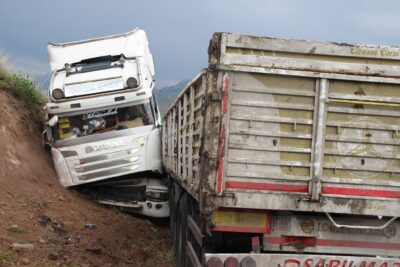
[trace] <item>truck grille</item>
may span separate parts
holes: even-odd
[[[125,150],[92,157],[80,158],[78,162],[74,162],[73,165],[74,175],[78,177],[79,180],[87,180],[99,178],[126,174],[129,173],[140,167],[140,157],[138,153],[139,149],[128,149],[130,150]]]
[[[137,201],[141,202],[145,201],[145,196],[146,186],[135,186],[121,187],[103,186],[101,190],[101,198],[104,199],[111,199],[114,201],[123,201],[121,202]]]

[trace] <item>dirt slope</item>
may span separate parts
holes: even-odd
[[[19,103],[1,90],[0,95],[0,266],[139,266],[172,266],[172,256],[170,249],[169,232],[166,226],[155,225],[144,218],[138,218],[99,206],[76,192],[64,189],[59,185],[52,165],[50,156],[43,151],[40,138],[32,129],[26,114],[18,111]],[[19,250],[15,248],[11,248],[13,243],[32,244],[33,248]],[[95,228],[84,228],[87,223],[95,224]]]

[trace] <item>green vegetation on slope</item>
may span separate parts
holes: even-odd
[[[10,93],[18,99],[23,107],[27,110],[30,118],[33,122],[37,130],[39,130],[43,127],[44,115],[42,108],[46,102],[46,97],[40,90],[33,81],[28,78],[18,74],[13,73],[5,67],[4,63],[0,63],[0,90],[4,90]]]

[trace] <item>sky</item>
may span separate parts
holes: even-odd
[[[158,1],[116,0],[112,1],[92,0],[72,0],[66,1],[44,0],[0,0],[0,55],[6,55],[8,63],[15,69],[37,77],[50,74],[46,47],[48,42],[66,42],[126,32],[138,27],[146,30],[156,67],[156,80],[161,85],[170,85],[185,79],[190,79],[203,68],[207,66],[207,52],[208,44],[213,32],[234,32],[252,35],[369,44],[379,44],[400,46],[400,0],[382,0],[378,1],[366,0],[241,0],[178,0]]]

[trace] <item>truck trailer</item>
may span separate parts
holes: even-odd
[[[164,166],[169,177],[170,221],[173,244],[179,266],[356,267],[400,267],[400,158],[398,153],[400,132],[400,48],[392,47],[259,37],[229,33],[215,33],[210,41],[208,67],[200,72],[184,89],[163,118],[162,139],[162,154]]]
[[[161,118],[153,92],[155,70],[146,35],[143,30],[137,28],[131,32],[80,41],[58,44],[50,43],[48,47],[49,58],[52,75],[48,95],[48,102],[45,108],[47,115],[46,129],[44,133],[44,144],[50,148],[54,164],[60,183],[65,187],[88,185],[96,192],[96,196],[101,203],[120,207],[127,210],[154,217],[168,217],[169,213],[167,186],[162,177],[161,143],[160,134]]]

